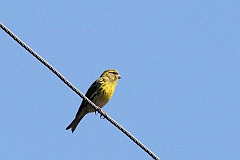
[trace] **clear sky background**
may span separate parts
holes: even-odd
[[[102,109],[123,126],[163,160],[185,160],[222,159],[240,160],[240,90],[240,1],[223,1],[219,0],[205,1],[81,1],[40,1],[24,2],[16,1],[2,1],[0,8],[0,21],[58,70],[84,94],[90,85],[97,79],[104,70],[111,68],[117,69],[123,78],[119,81],[113,99]],[[15,160],[33,160],[52,159],[65,160],[88,159],[151,159],[146,153],[106,120],[99,119],[99,115],[89,114],[82,121],[73,134],[65,129],[74,117],[81,102],[80,98],[45,67],[0,29],[0,95],[1,99],[0,116],[0,159]]]

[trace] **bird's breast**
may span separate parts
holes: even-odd
[[[110,85],[107,85],[103,86],[103,87],[101,91],[102,92],[99,97],[98,104],[99,107],[102,107],[108,103],[108,102],[111,98],[114,92],[115,86],[117,85],[108,84]]]

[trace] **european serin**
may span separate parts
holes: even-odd
[[[91,85],[86,94],[86,97],[90,100],[95,104],[101,108],[106,105],[111,98],[113,94],[118,81],[121,77],[118,72],[118,71],[113,69],[109,69],[109,70],[104,71],[98,79]],[[71,123],[66,129],[67,130],[71,128],[71,131],[74,132],[74,131],[81,120],[85,115],[91,112],[95,112],[95,110],[87,101],[83,100],[79,108],[74,120]]]

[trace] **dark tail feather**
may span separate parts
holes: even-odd
[[[84,116],[80,117],[76,117],[66,129],[67,130],[71,128],[72,133],[73,133],[79,123]]]

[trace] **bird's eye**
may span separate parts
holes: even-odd
[[[119,74],[116,72],[115,72],[109,72],[115,75]]]

